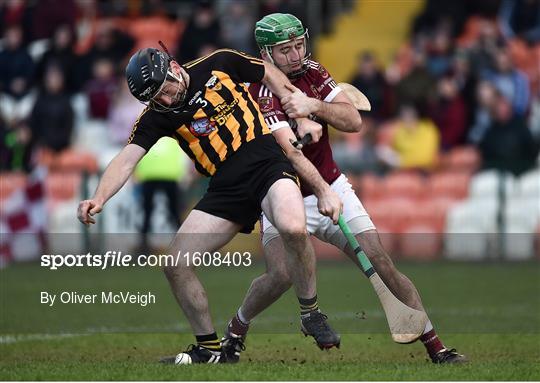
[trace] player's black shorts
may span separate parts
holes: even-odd
[[[261,203],[273,183],[282,178],[289,178],[298,183],[298,179],[292,166],[279,145],[270,133],[256,138],[245,144],[221,165],[215,174],[211,178],[207,192],[194,208],[242,225],[241,233],[250,233],[261,214]]]

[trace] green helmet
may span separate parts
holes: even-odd
[[[273,62],[272,53],[272,47],[276,45],[282,44],[301,37],[305,37],[306,51],[306,57],[304,57],[304,64],[310,55],[307,54],[308,30],[303,26],[301,21],[295,16],[291,14],[276,13],[267,15],[257,22],[255,26],[255,40],[260,49],[265,51]],[[305,72],[305,68],[299,72],[289,74],[290,77]]]
[[[298,18],[291,14],[274,13],[264,17],[256,23],[255,32],[255,40],[260,48],[286,42],[292,39],[303,36],[306,32],[301,22]]]

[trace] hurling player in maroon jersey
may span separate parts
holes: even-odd
[[[250,85],[250,93],[257,102],[266,122],[278,141],[281,128],[289,128],[291,118],[309,117],[323,126],[321,132],[308,131],[314,136],[314,142],[302,149],[304,156],[313,163],[323,178],[340,197],[343,203],[343,217],[384,282],[399,299],[410,307],[424,311],[419,294],[412,282],[404,275],[398,271],[382,246],[375,226],[345,176],[341,173],[333,159],[328,134],[328,124],[343,132],[360,132],[361,120],[359,113],[322,65],[307,56],[307,31],[295,16],[288,14],[270,14],[256,23],[255,37],[263,59],[274,64],[288,76],[294,86],[290,89],[293,93],[280,99],[274,96],[267,87],[259,83]],[[267,267],[267,272],[254,280],[242,304],[228,326],[223,343],[223,348],[230,360],[238,360],[241,351],[245,349],[244,343],[250,320],[279,298],[291,285],[286,265],[283,245],[277,231],[263,214],[261,221],[262,239]],[[331,219],[320,214],[317,205],[317,198],[309,186],[302,184],[308,232],[321,240],[339,248],[360,267],[359,263],[341,230]],[[450,363],[462,362],[467,359],[452,349],[447,349],[439,339],[430,321],[428,321],[421,339],[434,363]],[[316,303],[303,316],[315,315],[317,311]],[[298,129],[297,136],[302,137],[308,132]]]

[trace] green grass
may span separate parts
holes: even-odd
[[[242,363],[237,365],[189,366],[162,366],[155,362],[161,356],[176,353],[194,340],[168,289],[167,283],[159,271],[148,269],[118,269],[103,271],[84,269],[48,271],[31,264],[14,266],[0,272],[0,380],[540,380],[540,267],[539,263],[475,264],[437,262],[429,264],[399,264],[400,268],[414,281],[420,291],[431,318],[446,345],[457,348],[471,359],[471,364],[460,366],[435,366],[428,362],[422,344],[398,345],[391,341],[379,303],[365,278],[347,263],[323,263],[319,265],[319,300],[324,311],[329,314],[332,325],[342,333],[342,347],[325,352],[319,350],[310,338],[303,337],[298,330],[297,304],[294,295],[289,292],[254,322]],[[238,306],[251,279],[262,271],[259,265],[251,268],[201,269],[200,275],[208,292],[217,330],[221,333],[226,321]],[[153,291],[158,303],[145,307],[122,305],[67,305],[48,307],[39,304],[39,291],[59,292],[65,290],[92,292],[110,290]]]

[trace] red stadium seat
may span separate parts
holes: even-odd
[[[432,260],[438,258],[442,249],[442,237],[443,235],[437,227],[425,223],[423,224],[412,224],[402,229],[402,233],[398,236],[399,242],[399,252],[402,257],[406,259],[423,260]]]
[[[359,176],[353,175],[347,176],[354,190],[361,200],[366,199],[375,199],[379,198],[384,195],[384,189],[385,185],[383,180],[379,177],[371,174],[367,174]]]
[[[52,202],[69,200],[77,197],[80,190],[81,180],[81,174],[74,172],[65,173],[63,172],[52,172],[47,175],[45,186],[46,184],[46,192],[47,198],[51,200]]]
[[[477,149],[471,146],[464,146],[452,149],[447,155],[446,165],[449,170],[455,171],[474,172],[480,167],[481,159],[480,155]]]
[[[0,201],[1,201],[10,197],[12,193],[25,187],[27,181],[27,177],[24,173],[16,172],[2,172],[0,175]]]
[[[413,200],[405,198],[390,198],[386,199],[368,200],[364,201],[364,205],[376,227],[383,227],[390,232],[394,233],[399,232],[399,228],[408,223],[414,217],[415,211],[415,204]]]
[[[98,170],[98,165],[96,157],[92,154],[88,152],[84,152],[71,149],[69,149],[60,153],[58,157],[53,166],[53,169],[58,171],[65,172],[77,171],[80,172],[96,173]]]
[[[470,172],[458,172],[449,171],[445,172],[440,172],[431,175],[428,182],[428,190],[431,196],[436,197],[446,197],[454,199],[462,199],[467,196],[471,177]]]
[[[396,172],[387,176],[384,181],[385,186],[384,190],[386,198],[396,197],[419,198],[425,190],[425,183],[423,179],[419,174],[411,172]]]
[[[447,214],[451,207],[458,202],[456,199],[443,196],[439,197],[435,196],[436,197],[418,201],[413,219],[411,220],[411,224],[418,225],[428,225],[436,230],[440,233],[444,232]]]

